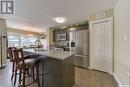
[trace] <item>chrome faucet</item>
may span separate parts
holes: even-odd
[[[42,42],[40,40],[36,40],[35,43],[35,52],[38,51],[39,51],[39,48],[43,48]],[[37,49],[38,47],[38,50]]]

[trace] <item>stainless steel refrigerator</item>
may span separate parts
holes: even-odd
[[[75,53],[75,65],[83,68],[88,68],[89,58],[88,59],[89,54],[88,56],[89,52],[89,35],[88,30],[80,30],[78,31],[74,31],[70,32],[70,51],[74,53]]]

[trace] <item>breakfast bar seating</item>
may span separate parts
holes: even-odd
[[[25,59],[23,51],[23,49],[12,49],[13,59],[14,65],[15,63],[14,74],[15,78],[14,83],[16,83],[17,75],[19,76],[19,82],[18,80],[19,84],[19,87],[23,87],[28,86],[34,83],[35,82],[39,83],[38,84],[38,87],[40,87],[39,71],[39,60],[38,62],[35,58]],[[28,78],[32,78],[31,82],[28,82],[26,79]],[[33,71],[31,73],[31,75],[29,71]],[[25,83],[30,83],[28,84]],[[36,75],[35,73],[36,71]]]

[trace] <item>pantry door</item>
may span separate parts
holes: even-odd
[[[91,36],[90,38],[91,40],[91,48],[89,49],[93,50],[91,52],[91,58],[92,68],[97,70],[106,72],[111,73],[113,69],[112,70],[113,62],[112,64],[113,57],[112,59],[113,47],[113,35],[112,30],[113,32],[112,27],[112,21],[108,20],[100,20],[102,21],[97,21],[92,23],[91,26],[92,24],[90,32]]]

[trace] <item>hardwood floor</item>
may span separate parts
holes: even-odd
[[[75,67],[77,68],[75,68],[76,78],[74,87],[117,87],[113,77],[110,75],[106,73],[101,72],[93,70],[87,70]],[[7,64],[9,65],[4,69],[0,70],[0,87],[16,87],[18,86],[13,86],[11,80],[10,81],[11,73],[11,64]],[[37,87],[37,84],[33,84],[35,85],[29,86],[32,87]]]
[[[76,77],[75,86],[73,87],[118,87],[116,82],[113,77],[113,76],[103,72],[101,72],[94,70],[87,70],[79,68],[76,68],[75,73],[76,73]]]

